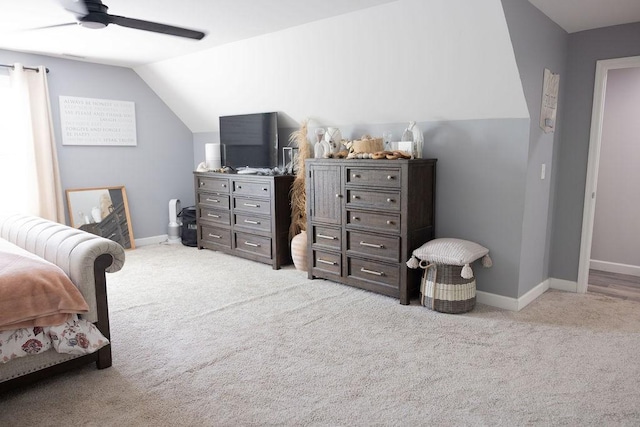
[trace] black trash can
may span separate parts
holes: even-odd
[[[196,212],[196,208],[193,206],[182,209],[178,215],[181,219],[182,223],[181,232],[181,240],[183,245],[193,247],[197,247],[197,235]]]

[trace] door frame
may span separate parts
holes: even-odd
[[[597,61],[596,67],[589,148],[582,223],[582,231],[578,272],[577,293],[587,293],[594,220],[597,191],[598,172],[602,139],[602,131],[608,71],[614,69],[633,68],[640,67],[640,56],[629,57]]]

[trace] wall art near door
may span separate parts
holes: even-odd
[[[540,126],[544,131],[545,133],[554,132],[556,125],[556,117],[558,98],[560,74],[553,74],[550,70],[545,68],[544,72],[543,89],[543,93],[540,120]]]
[[[62,139],[63,145],[126,146],[133,146],[137,145],[136,131],[135,102],[113,100],[59,96]]]
[[[117,242],[127,249],[133,249],[135,246],[125,186],[115,186],[113,187],[89,188],[67,189],[66,193],[70,223],[71,226],[109,239]]]

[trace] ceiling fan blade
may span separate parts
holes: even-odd
[[[200,40],[205,36],[205,33],[198,31],[168,25],[154,22],[135,19],[114,15],[107,15],[109,23],[118,25],[130,28],[165,34],[182,37]]]
[[[52,28],[69,26],[78,25],[78,23],[76,22],[70,22],[72,23],[67,23],[59,24],[44,26],[29,28],[16,31],[19,32],[25,32],[37,30],[47,29]]]
[[[88,12],[87,6],[83,0],[58,0],[64,9],[70,12],[75,14],[76,16],[80,17],[87,16]]]

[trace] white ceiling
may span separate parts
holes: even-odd
[[[640,0],[528,0],[566,31],[569,33],[622,24],[640,22]]]
[[[166,0],[103,0],[111,14],[152,21],[204,31],[208,34],[203,40],[198,41],[110,25],[105,29],[95,30],[74,26],[31,30],[31,28],[74,22],[74,16],[63,9],[58,0],[0,0],[0,49],[22,51],[130,67],[151,63],[232,42],[398,0]],[[568,32],[572,32],[625,23],[640,21],[640,0],[528,0]]]
[[[208,34],[200,41],[110,25],[104,29],[93,30],[74,25],[70,26],[35,30],[31,28],[74,22],[76,17],[63,8],[59,0],[0,0],[0,49],[5,49],[65,57],[107,64],[134,67],[138,65],[150,63],[233,42],[374,6],[397,0],[103,0],[110,14],[151,21],[198,30]]]

